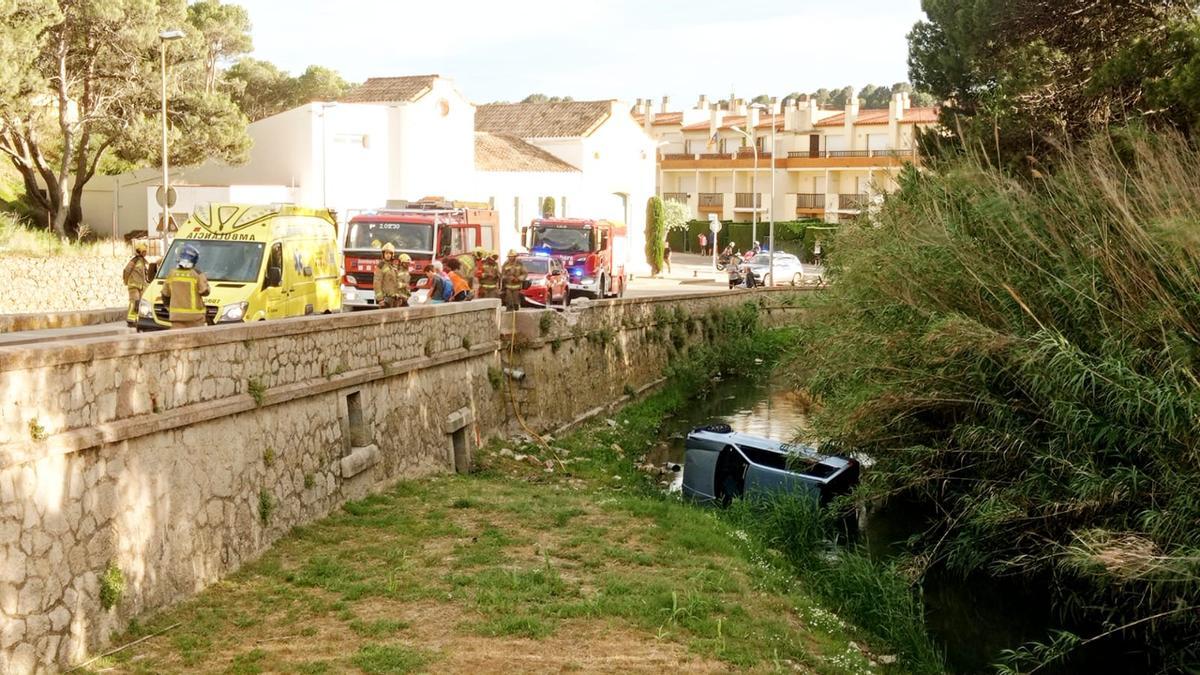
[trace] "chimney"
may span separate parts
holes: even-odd
[[[709,102],[706,95],[701,94],[697,103],[696,108],[698,110],[709,110]]]
[[[663,96],[661,104],[661,113],[665,113],[669,112],[670,96]]]
[[[803,131],[814,130],[817,119],[818,108],[816,99],[806,97],[804,101],[799,106],[799,116],[797,125],[797,129]]]
[[[735,105],[734,114],[740,116],[745,116],[747,112],[745,99],[737,98],[739,99],[735,99]]]
[[[844,133],[848,150],[858,150],[857,138],[854,127],[858,117],[860,106],[860,100],[856,97],[852,97],[847,103],[845,107],[844,124]]]
[[[757,108],[749,108],[747,116],[746,126],[744,130],[751,134],[755,133],[754,129],[758,125],[760,118],[760,110]]]
[[[640,114],[642,111],[643,103],[643,99],[639,98],[637,98],[635,106],[635,110]]]
[[[890,104],[889,116],[889,120],[903,121],[906,109],[905,94],[899,92],[894,95]]]
[[[710,108],[710,119],[708,137],[710,139],[716,134],[721,124],[723,118],[721,111],[716,107]]]
[[[776,115],[780,113],[781,108],[779,99],[775,97],[770,97],[768,106],[770,111],[772,115]]]
[[[906,91],[907,92],[902,92],[903,96],[903,106],[905,110],[910,109],[911,107],[911,93]]]

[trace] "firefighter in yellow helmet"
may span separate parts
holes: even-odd
[[[518,311],[521,305],[522,289],[527,276],[527,272],[524,266],[518,259],[518,253],[514,250],[510,250],[506,261],[502,269],[503,294],[504,304],[509,311]]]
[[[204,297],[210,293],[207,278],[196,266],[199,259],[199,251],[190,244],[183,246],[178,262],[178,267],[170,272],[163,283],[162,294],[163,303],[169,308],[169,317],[172,329],[201,327],[206,324]]]
[[[477,268],[476,279],[478,287],[476,293],[476,298],[500,298],[501,270],[497,253],[481,248],[476,250],[476,256],[480,259]]]
[[[138,305],[150,280],[150,263],[146,260],[147,246],[143,241],[134,245],[135,255],[126,265],[123,271],[123,281],[127,288],[129,301],[129,308],[126,319],[131,322],[137,322]]]
[[[396,267],[399,298],[398,307],[408,307],[411,294],[411,275],[410,271],[411,261],[411,257],[407,254],[401,254],[397,259]]]
[[[376,269],[373,282],[376,303],[381,308],[387,309],[401,306],[401,299],[399,274],[399,268],[395,259],[395,248],[390,242],[382,247],[382,258]]]

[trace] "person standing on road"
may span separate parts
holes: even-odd
[[[204,299],[210,291],[207,279],[197,267],[200,252],[190,244],[185,244],[179,256],[178,267],[170,272],[164,282],[162,292],[163,303],[167,306],[172,329],[203,327],[206,323],[206,310]]]
[[[397,258],[396,267],[397,267],[396,278],[398,286],[398,294],[397,307],[408,307],[411,294],[411,275],[410,271],[411,261],[411,257],[407,254],[402,254]]]
[[[813,259],[814,265],[821,266],[821,258],[822,250],[821,243],[819,239],[814,241],[813,254]]]
[[[700,249],[700,255],[708,255],[708,248],[707,250],[708,243],[707,236],[703,232],[698,235],[698,241]]]
[[[729,289],[733,289],[742,283],[742,276],[737,256],[730,256],[726,269],[728,276]]]
[[[485,255],[478,268],[478,287],[477,298],[500,298],[501,270],[498,260],[498,256],[495,252],[485,251]]]
[[[134,247],[135,255],[126,265],[123,272],[123,280],[128,290],[129,304],[128,315],[136,320],[139,303],[150,279],[150,265],[146,259],[147,247],[146,243],[137,243]]]
[[[502,269],[503,293],[505,307],[510,311],[519,311],[521,304],[522,289],[527,276],[527,272],[523,264],[519,261],[515,250],[509,250],[507,260]]]
[[[400,302],[401,298],[399,276],[399,268],[395,261],[395,249],[392,243],[387,243],[382,247],[381,260],[377,266],[374,277],[374,290],[377,306],[384,309],[388,309],[401,306]]]
[[[664,243],[664,265],[668,274],[671,274],[671,255],[672,251],[669,243]]]

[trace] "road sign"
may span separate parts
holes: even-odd
[[[173,208],[177,201],[177,193],[175,187],[170,187],[167,191],[166,206],[169,208]],[[164,206],[164,191],[162,186],[159,186],[156,191],[156,201],[159,207]]]
[[[715,214],[710,215],[710,231],[715,234],[721,232],[722,226],[720,220],[715,217]]]

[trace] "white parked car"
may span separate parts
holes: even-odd
[[[774,257],[774,279],[771,278],[770,269],[770,255],[766,253],[761,254],[753,258],[746,264],[753,272],[762,285],[770,286],[773,280],[775,285],[800,285],[805,283],[805,267],[797,256],[789,253],[777,252]]]

